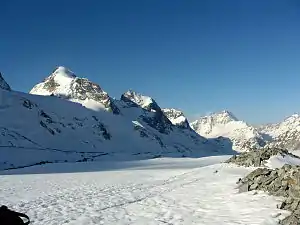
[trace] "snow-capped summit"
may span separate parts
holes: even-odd
[[[275,138],[276,137],[279,135],[288,131],[295,130],[299,130],[300,132],[300,115],[297,113],[294,114],[288,117],[281,122],[279,123],[271,124],[260,127],[260,130],[265,133]]]
[[[54,70],[53,75],[54,75],[58,77],[74,78],[77,76],[73,73],[75,72],[73,72],[67,68],[63,66],[59,66]]]
[[[0,74],[0,88],[6,90],[11,90],[10,86],[8,84],[3,77],[1,73]]]
[[[200,118],[203,119],[212,120],[214,124],[215,123],[220,124],[225,124],[232,121],[239,121],[235,115],[231,112],[226,110],[223,110],[223,111],[215,113],[213,113],[207,116]]]
[[[51,95],[56,96],[67,99],[74,102],[77,102],[88,108],[95,110],[105,109],[111,111],[116,114],[120,113],[118,109],[114,104],[112,100],[108,94],[104,91],[101,88],[98,84],[92,82],[85,78],[80,78],[75,75],[72,71],[62,66],[58,66],[53,72],[50,76],[46,78],[43,82],[36,85],[34,87],[30,92],[30,94],[43,95]]]
[[[205,137],[210,138],[216,138],[221,136],[227,138],[231,140],[233,145],[233,149],[237,151],[242,151],[250,149],[248,148],[260,147],[266,144],[261,133],[255,128],[243,121],[238,120],[231,112],[225,110],[218,113],[214,113],[208,116],[202,117],[192,123],[191,122],[191,127],[199,134]]]
[[[281,122],[279,123],[271,124],[260,127],[260,131],[265,134],[268,135],[270,140],[271,140],[268,144],[268,146],[273,147],[286,148],[290,150],[296,150],[300,149],[300,116],[297,112],[291,116],[288,117]]]
[[[154,111],[154,112],[158,110],[160,111],[161,110],[157,103],[156,104],[155,100],[148,96],[145,96],[132,90],[130,90],[126,92],[121,96],[121,100],[128,102],[129,101],[134,103],[146,110],[150,111]]]
[[[190,128],[190,127],[189,123],[187,119],[184,115],[183,112],[173,108],[167,109],[169,108],[164,108],[166,109],[162,109],[162,110],[167,117],[172,123],[174,125],[178,126],[182,128]]]
[[[210,134],[215,136],[214,131],[216,127],[220,127],[220,130],[224,130],[221,127],[230,123],[234,122],[234,128],[239,127],[244,127],[247,125],[243,122],[238,120],[231,112],[224,110],[222,111],[217,113],[213,113],[207,116],[202,117],[192,123],[191,124],[192,128],[202,135],[208,135]]]

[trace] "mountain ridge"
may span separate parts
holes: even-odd
[[[297,150],[300,146],[300,118],[299,114],[294,114],[286,118],[282,121],[278,123],[271,123],[266,125],[254,126],[244,121],[237,119],[234,114],[227,110],[224,110],[219,112],[213,113],[207,116],[203,116],[191,123],[192,128],[199,134],[207,138],[212,137],[217,138],[215,137],[221,136],[229,138],[233,143],[234,150],[239,151],[246,151],[250,149],[255,149],[265,147],[265,146],[286,148],[290,150]]]
[[[0,169],[10,169],[48,163],[75,162],[87,161],[149,159],[160,157],[198,157],[234,153],[227,142],[226,146],[214,139],[207,139],[199,135],[193,129],[185,129],[172,123],[153,98],[150,102],[140,101],[134,97],[142,97],[145,101],[150,99],[138,93],[125,92],[119,100],[111,98],[100,86],[87,79],[78,77],[71,71],[63,67],[58,67],[42,82],[35,85],[29,94],[0,89],[0,93],[2,97],[0,115],[2,119],[0,123],[0,146],[1,150]],[[98,107],[90,107],[96,103]]]
[[[9,85],[5,80],[0,71],[0,89],[7,90],[7,91],[11,91],[11,89]]]
[[[12,91],[3,77],[4,88],[0,89],[0,93],[2,97],[0,116],[4,119],[0,123],[1,134],[2,138],[0,142],[1,152],[0,169],[6,169],[45,163],[68,162],[131,158],[142,159],[160,157],[197,157],[224,154],[233,154],[232,149],[239,151],[247,151],[271,145],[287,147],[293,149],[300,147],[298,127],[300,116],[295,114],[282,122],[271,126],[256,128],[239,119],[231,112],[226,110],[206,116],[190,123],[182,111],[172,108],[161,108],[153,98],[130,90],[121,95],[120,99],[111,98],[99,85],[87,79],[76,76],[74,72],[64,67],[57,67],[44,81],[35,85],[29,94]],[[22,118],[18,117],[22,113]]]

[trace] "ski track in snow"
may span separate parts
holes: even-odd
[[[260,192],[254,196],[253,192],[239,194],[235,182],[250,171],[249,169],[235,167],[222,164],[216,164],[222,157],[209,157],[200,159],[184,160],[161,159],[145,161],[144,165],[133,168],[121,169],[113,171],[106,171],[79,173],[36,174],[20,175],[6,175],[0,176],[0,202],[16,210],[27,213],[30,217],[33,225],[43,224],[52,225],[80,224],[84,225],[101,224],[116,224],[120,225],[129,224],[167,224],[171,225],[184,224],[201,224],[205,225],[214,224],[262,224],[266,225],[277,224],[279,219],[288,213],[275,208],[279,200]],[[181,164],[181,166],[159,168],[158,164],[166,162],[171,165]],[[281,217],[275,217],[279,213],[284,213]],[[208,162],[215,165],[207,166]],[[51,167],[56,165],[47,165]]]

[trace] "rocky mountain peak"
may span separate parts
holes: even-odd
[[[112,100],[108,94],[97,84],[92,82],[85,78],[81,78],[76,76],[72,71],[62,66],[58,66],[53,72],[53,73],[42,82],[33,87],[29,94],[44,95],[50,95],[60,97],[75,102],[77,102],[88,108],[95,110],[103,109],[111,111],[116,114],[120,113],[118,109],[114,104]]]
[[[300,115],[297,113],[294,114],[286,118],[283,122],[284,123],[294,123],[299,120],[300,120]]]
[[[54,74],[52,75],[58,78],[61,77],[72,79],[74,79],[76,76],[72,71],[67,68],[63,66],[60,66],[56,67],[52,74]]]
[[[208,130],[204,133],[209,133],[211,130],[213,126],[220,125],[225,125],[229,123],[234,121],[238,121],[238,119],[230,112],[226,110],[223,110],[223,111],[215,113],[209,114],[211,115],[201,117],[197,120],[192,123],[191,124],[192,128],[196,130],[202,129],[200,130],[203,130],[205,126],[206,127],[205,130]]]
[[[224,137],[229,138],[232,142],[234,150],[239,151],[244,151],[250,148],[257,148],[261,147],[265,145],[265,141],[263,139],[263,135],[255,128],[242,121],[240,121],[230,112],[226,110],[217,113],[214,113],[200,118],[191,124],[191,127],[199,134],[205,137],[209,138],[213,138]]]
[[[155,100],[148,96],[145,96],[132,90],[130,90],[126,92],[121,96],[121,100],[125,101],[126,102],[130,102],[134,103],[144,109],[155,112],[157,111],[161,111],[161,109],[155,101]]]
[[[238,121],[237,117],[231,112],[226,110],[223,110],[223,111],[216,113],[214,113],[208,116],[209,117],[213,118],[216,122],[224,124],[229,122],[232,121]]]
[[[0,88],[5,90],[9,90],[10,92],[11,88],[10,87],[3,77],[1,73],[0,74]]]
[[[184,116],[183,112],[173,108],[166,108],[162,109],[163,112],[172,123],[174,125],[178,126],[182,128],[190,128],[189,122],[188,121],[186,117]]]

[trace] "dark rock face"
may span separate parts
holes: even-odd
[[[54,77],[50,77],[50,78],[45,80],[44,87],[46,89],[50,92],[53,92],[56,88],[60,86],[59,84],[55,82]]]
[[[300,148],[300,131],[299,131],[295,129],[291,129],[293,130],[289,130],[283,133],[278,136],[268,144],[268,146],[273,147],[281,148],[285,148],[291,150],[296,150]]]
[[[143,96],[140,94],[131,90],[129,90],[121,96],[121,100],[125,101],[123,102],[128,102],[135,103],[135,105],[137,105],[143,108],[148,111],[161,111],[161,109],[158,105],[155,100],[147,96]]]
[[[288,155],[289,155],[295,158],[299,158],[299,157],[292,154],[287,151],[288,150],[277,148],[262,148],[264,149],[252,150],[248,152],[244,152],[239,155],[236,155],[232,157],[228,160],[225,162],[229,163],[233,163],[242,166],[250,167],[252,166],[257,167],[264,166],[265,162],[272,156],[278,155],[279,154],[283,156]]]
[[[182,129],[188,129],[192,130],[188,121],[185,117],[182,111],[181,111],[174,109],[169,109],[165,108],[167,109],[162,109],[162,110],[166,116],[173,124],[174,125]],[[179,118],[182,118],[182,120],[178,121],[175,120]],[[177,122],[172,122],[175,121]]]
[[[161,133],[169,134],[172,129],[172,124],[168,119],[163,113],[162,111],[156,111],[153,116],[145,115],[141,115],[142,120],[146,123],[151,127],[157,130]]]
[[[154,100],[149,97],[141,96],[141,95],[137,93],[132,91],[128,91],[121,96],[121,101],[125,102],[127,106],[128,107],[132,107],[141,108],[143,112],[139,117],[140,119],[151,127],[157,130],[161,133],[168,134],[173,130],[173,125],[170,121],[165,115],[162,110]],[[147,99],[147,100],[149,104],[145,104],[143,98]]]
[[[291,211],[292,214],[280,222],[280,224],[289,225],[300,224],[300,166],[285,165],[282,168],[274,170],[265,168],[259,168],[252,172],[244,178],[238,181],[239,189],[240,192],[243,192],[255,190],[261,190],[269,193],[272,195],[285,197],[285,200],[278,208]]]
[[[11,89],[7,82],[5,81],[1,73],[0,74],[0,88],[6,90],[10,91]]]
[[[88,99],[92,99],[98,102],[101,102],[104,106],[115,114],[119,114],[121,112],[120,111],[106,92],[103,91],[99,85],[89,81],[88,79],[82,78],[76,78],[72,86],[73,90],[72,91],[72,97],[75,98],[82,100]]]

